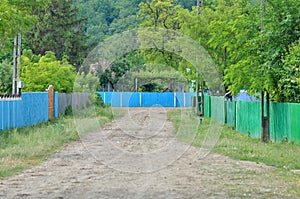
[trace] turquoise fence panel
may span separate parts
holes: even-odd
[[[114,107],[121,107],[121,101],[122,103],[121,98],[121,94],[118,92],[113,92],[111,96],[111,106]]]
[[[271,103],[270,106],[270,139],[275,142],[280,142],[284,140],[282,139],[286,139],[291,140],[291,126],[290,109],[290,105],[286,103]]]
[[[150,92],[98,92],[100,95],[104,103],[113,107],[150,107],[154,106],[169,107],[191,107],[192,103],[192,97],[196,94],[192,93],[187,93],[179,92],[175,93],[171,92],[160,93]]]
[[[192,96],[193,98],[196,94],[192,92],[187,92],[189,93],[185,93],[186,97],[186,107],[191,107],[192,105]]]
[[[225,119],[226,115],[225,110],[225,106],[224,97],[211,96],[211,118],[216,121],[222,124],[225,124]]]
[[[186,94],[184,93],[180,93],[178,92],[175,94],[176,98],[176,107],[186,107]]]
[[[154,106],[167,107],[174,107],[174,93],[155,93],[143,92],[142,95],[142,107],[150,107]]]
[[[211,96],[204,96],[204,116],[208,118],[212,117],[211,116]]]
[[[299,144],[300,142],[300,104],[289,104],[290,106],[290,113],[291,131],[291,141],[295,142]]]
[[[98,95],[99,93],[101,97],[103,101],[103,103],[104,103],[108,105],[111,105],[112,93],[113,92],[98,92]]]
[[[121,106],[124,107],[139,107],[140,105],[140,93],[134,92],[124,92],[120,93],[120,96],[122,100]]]
[[[15,128],[34,125],[48,120],[48,92],[41,92],[39,93],[23,93],[21,98],[11,99],[4,99],[0,100],[0,109],[1,113],[0,120],[0,130]]]
[[[55,92],[54,95],[54,116],[55,118],[59,117],[59,107],[58,96],[59,96],[58,92]]]
[[[176,92],[176,107],[191,107],[192,105],[191,100],[194,95],[195,97],[195,93],[188,93],[180,92]]]
[[[261,110],[260,103],[258,102],[241,101],[237,101],[236,110],[236,128],[237,130],[245,135],[249,135],[252,137],[256,138],[260,138],[261,132]]]
[[[227,124],[232,127],[236,127],[236,101],[226,101],[227,105],[226,103],[226,124]]]
[[[26,118],[25,116],[22,118],[24,122],[21,126],[28,126],[47,121],[48,119],[48,93],[44,92],[36,92],[32,93],[23,93],[22,95],[22,99],[23,115],[25,111]]]

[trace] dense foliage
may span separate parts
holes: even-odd
[[[46,8],[34,8],[33,12],[38,20],[33,29],[25,34],[24,40],[26,48],[28,48],[32,50],[34,54],[45,54],[46,51],[50,51],[55,52],[55,54],[58,59],[62,59],[65,55],[69,57],[72,64],[78,68],[84,59],[87,53],[86,40],[87,39],[84,35],[83,28],[83,24],[84,20],[78,18],[78,10],[72,7],[71,1],[65,0],[50,0],[50,4]]]
[[[31,50],[24,50],[22,58],[22,65],[21,78],[25,84],[24,91],[45,91],[49,85],[53,85],[55,91],[68,93],[72,92],[75,79],[76,75],[74,67],[68,62],[67,57],[63,57],[61,61],[57,59],[54,53],[48,50],[44,56],[37,56],[33,54]]]
[[[173,0],[121,0],[117,1],[107,0],[82,0],[64,1],[52,0],[45,1],[21,0],[2,0],[0,6],[0,62],[10,59],[1,65],[1,75],[10,76],[10,69],[4,68],[12,65],[12,40],[21,30],[25,43],[22,49],[32,49],[33,53],[42,55],[47,51],[53,51],[59,60],[65,60],[64,55],[69,56],[69,62],[78,68],[88,51],[96,45],[112,35],[123,31],[140,27],[156,27],[179,32],[191,38],[206,49],[214,61],[225,86],[232,94],[236,94],[243,88],[252,94],[264,91],[270,93],[272,100],[282,102],[300,102],[299,60],[300,18],[300,0],[264,0],[264,5],[258,0],[211,0],[203,1],[203,6],[199,9],[195,6],[197,1]],[[110,64],[110,69],[96,72],[101,85],[110,84],[114,86],[128,70],[149,63],[170,66],[185,75],[189,81],[203,78],[197,75],[189,63],[178,54],[161,49],[148,49],[138,50],[122,57]],[[8,92],[9,82],[1,83],[1,92]],[[38,62],[31,61],[33,67],[38,67]],[[8,77],[0,77],[4,81],[10,81]],[[23,71],[24,72],[29,68],[25,63]],[[35,73],[36,77],[44,73]],[[145,40],[140,40],[142,47]],[[50,56],[49,52],[44,56]],[[60,90],[67,90],[65,87]],[[187,69],[192,69],[187,73]],[[85,71],[85,75],[90,71]]]
[[[12,73],[13,75],[12,69],[13,69],[10,63],[6,60],[5,60],[1,63],[0,64],[0,94],[2,94],[11,93],[12,85]]]

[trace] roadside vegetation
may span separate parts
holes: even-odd
[[[67,143],[78,140],[80,138],[74,123],[74,118],[70,109],[68,110],[69,115],[58,118],[45,123],[42,123],[34,126],[17,129],[12,129],[4,131],[1,131],[0,138],[0,178],[11,176],[21,171],[39,163],[47,159],[52,154],[59,150]],[[96,116],[100,125],[111,121],[116,117],[111,108],[105,107],[96,107]],[[93,128],[87,125],[87,132]],[[87,109],[82,111],[86,113]]]
[[[235,159],[257,162],[263,163],[267,165],[274,166],[281,169],[290,170],[300,170],[300,161],[299,157],[300,151],[300,145],[292,143],[283,142],[279,143],[262,143],[259,139],[255,139],[248,136],[244,135],[239,132],[228,126],[223,126],[221,134],[216,145],[212,151]],[[203,118],[202,124],[199,124],[197,133],[192,132],[188,132],[190,128],[184,128],[185,134],[186,136],[193,135],[194,139],[192,143],[193,146],[201,147],[203,142],[207,135],[207,133],[211,124],[216,125],[221,125],[214,122],[207,118]],[[199,121],[198,117],[192,114],[188,117],[181,119],[181,110],[173,110],[168,113],[168,119],[173,122],[176,132],[178,132],[182,122],[182,120]],[[190,130],[194,130],[191,127]],[[182,137],[181,140],[185,140]]]
[[[203,143],[209,131],[210,125],[218,125],[223,128],[219,138],[215,146],[211,152],[223,155],[237,160],[257,162],[257,163],[261,163],[271,166],[272,170],[267,171],[266,176],[270,181],[275,178],[284,182],[289,182],[290,186],[288,189],[291,197],[300,197],[300,188],[299,190],[300,183],[299,179],[300,173],[300,162],[299,158],[300,150],[300,145],[285,142],[277,143],[262,143],[259,139],[255,139],[242,134],[231,127],[227,126],[223,126],[207,118],[203,118],[202,123],[197,123],[199,128],[188,128],[182,126],[182,123],[189,124],[199,121],[199,117],[196,116],[193,111],[189,110],[190,114],[185,113],[178,109],[176,110],[172,110],[168,112],[168,119],[174,124],[176,136],[180,141],[186,142],[196,147],[203,147]],[[252,190],[250,196],[256,192],[260,190]],[[275,193],[269,197],[280,197]],[[240,197],[247,197],[247,195],[237,196]],[[191,140],[191,136],[194,136],[192,143]],[[237,193],[232,193],[235,198]],[[255,171],[252,175],[256,175]],[[197,132],[193,132],[197,129]]]

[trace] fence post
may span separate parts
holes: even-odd
[[[140,107],[142,107],[142,92],[140,92]]]
[[[53,119],[54,117],[54,90],[52,85],[50,85],[46,91],[48,92],[48,120]]]
[[[174,108],[176,108],[177,104],[176,106],[176,101],[177,95],[176,97],[176,92],[174,92]]]

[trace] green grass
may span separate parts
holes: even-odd
[[[0,131],[0,178],[11,176],[21,171],[39,163],[47,158],[58,150],[62,148],[65,144],[79,139],[78,130],[74,122],[74,118],[71,116],[64,116],[50,121],[46,123],[39,124],[34,126],[8,130],[4,131]],[[112,120],[116,117],[120,117],[122,110],[119,115],[113,114],[111,108],[99,108],[97,111],[97,120],[101,125]],[[94,128],[87,123],[83,129],[86,133],[90,131]],[[86,109],[82,112],[86,113]]]
[[[193,134],[195,138],[194,139],[192,145],[195,146],[201,147],[205,138],[208,134],[208,132],[210,125],[218,125],[222,130],[219,138],[212,152],[218,153],[235,159],[252,161],[256,162],[265,163],[265,164],[289,170],[300,170],[300,160],[299,156],[300,152],[300,145],[295,144],[291,143],[262,143],[259,139],[255,139],[242,134],[238,132],[231,127],[227,126],[221,126],[220,124],[212,122],[210,119],[204,118],[202,124],[198,126],[197,135]],[[182,110],[175,110],[168,113],[168,119],[173,122],[176,132],[180,132],[180,124],[183,120],[182,119]],[[190,116],[183,119],[185,120],[189,120],[189,122],[185,121],[185,123],[193,122],[197,122],[198,118],[195,116]],[[189,141],[191,132],[190,133],[187,127],[185,130],[186,135]],[[181,136],[180,140],[185,140],[183,132]]]
[[[194,146],[199,147],[205,147],[203,144],[205,139],[207,139],[208,133],[211,126],[221,128],[222,131],[212,151],[214,153],[220,154],[239,160],[243,160],[263,163],[267,165],[273,166],[273,169],[268,170],[264,173],[260,173],[258,177],[256,173],[251,173],[243,172],[243,175],[253,176],[252,178],[263,181],[266,180],[269,184],[276,183],[280,186],[280,182],[288,184],[287,187],[288,192],[291,196],[300,197],[300,191],[299,187],[300,185],[299,174],[295,174],[292,170],[300,170],[300,160],[299,156],[300,152],[300,145],[289,143],[263,143],[258,139],[254,139],[238,132],[231,127],[227,126],[223,126],[204,117],[202,124],[198,125],[197,133],[188,132],[191,130],[195,130],[189,128],[183,129],[187,138],[185,138],[182,132],[178,139],[185,142],[190,139],[192,133],[195,139],[190,143]],[[168,112],[168,119],[173,122],[177,134],[180,130],[181,122],[188,123],[196,122],[200,119],[192,113],[185,113],[185,115],[189,117],[182,118],[182,110],[173,110]],[[226,186],[228,187],[230,197],[244,198],[252,198],[252,196],[246,193],[262,195],[261,190],[256,190],[251,187],[237,187],[237,185],[229,182]],[[270,197],[281,198],[281,196],[285,196],[285,194],[273,193],[262,193]]]
[[[251,138],[240,133],[234,130],[230,127],[224,127],[218,143],[213,151],[219,153],[229,156],[236,159],[254,161],[263,163],[280,168],[283,168],[289,170],[300,170],[300,160],[299,156],[300,152],[300,145],[295,144],[291,143],[263,143],[258,139]]]

